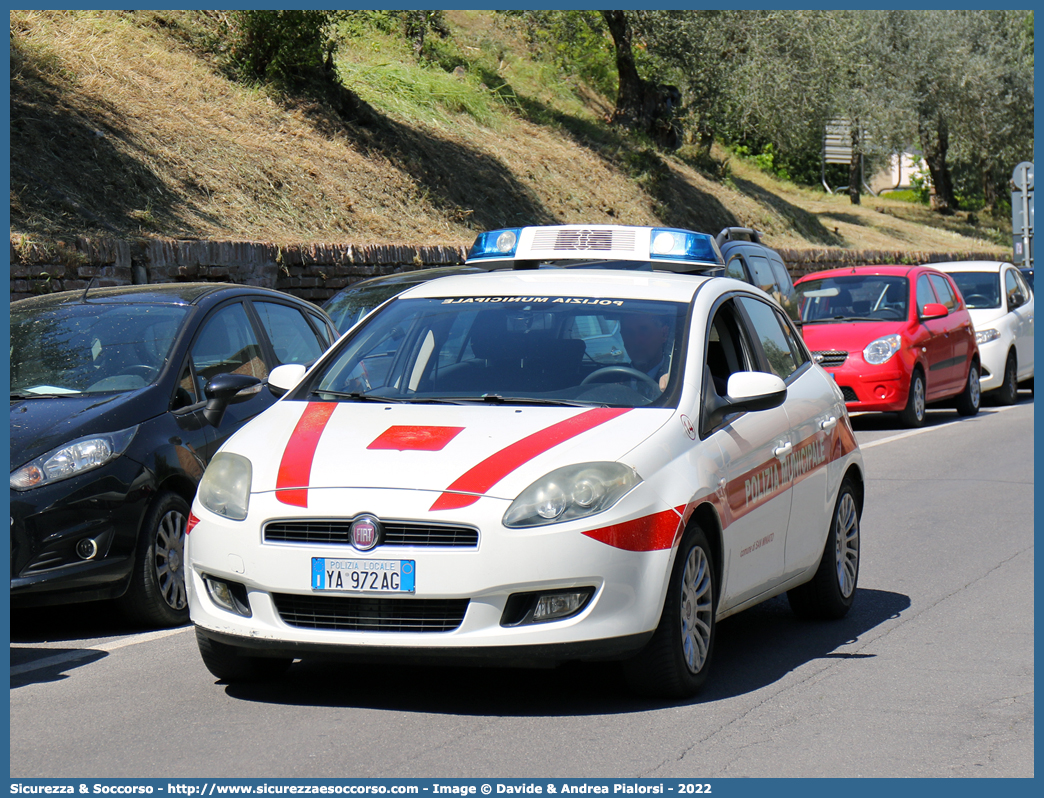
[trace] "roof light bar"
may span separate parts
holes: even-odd
[[[480,233],[475,240],[467,256],[468,260],[488,258],[510,258],[514,256],[517,249],[521,228],[509,228]]]

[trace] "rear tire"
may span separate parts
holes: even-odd
[[[246,654],[244,649],[218,642],[208,638],[197,626],[196,631],[197,645],[204,663],[208,670],[218,679],[229,683],[259,681],[277,678],[287,671],[293,660],[288,658],[272,658],[252,656]]]
[[[858,498],[854,485],[847,477],[843,482],[837,498],[830,528],[820,563],[815,575],[811,581],[790,590],[787,594],[792,610],[801,617],[816,619],[839,619],[846,615],[854,601],[858,579],[860,551],[860,514]]]
[[[1017,400],[1018,385],[1017,380],[1017,363],[1015,354],[1012,351],[1008,356],[1005,366],[1003,382],[1000,388],[997,389],[995,394],[999,403],[1003,405],[1013,405]]]
[[[916,368],[912,374],[906,407],[899,414],[901,422],[907,428],[917,428],[923,426],[925,419],[926,404],[925,400],[926,392],[924,376],[920,368]]]
[[[978,413],[981,401],[981,392],[979,378],[979,365],[973,362],[969,368],[968,377],[963,391],[956,399],[956,409],[961,416],[973,416]]]
[[[712,658],[716,625],[715,618],[717,600],[713,554],[701,529],[694,525],[684,534],[672,572],[660,621],[651,640],[636,656],[624,663],[624,671],[629,685],[634,692],[645,696],[676,699],[689,697],[697,693],[706,680]]]

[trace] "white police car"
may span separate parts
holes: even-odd
[[[307,372],[292,365],[273,370],[269,385],[288,390],[279,402],[236,434],[211,461],[196,496],[186,550],[190,610],[203,660],[215,677],[231,681],[277,676],[297,658],[335,654],[354,661],[491,661],[514,664],[585,659],[622,659],[631,687],[646,694],[680,697],[696,692],[710,668],[716,621],[786,591],[795,610],[809,616],[841,618],[854,601],[859,561],[864,468],[840,392],[811,356],[778,305],[759,289],[737,280],[669,273],[703,243],[684,231],[617,228],[609,243],[633,241],[655,267],[648,271],[526,268],[534,248],[498,231],[491,248],[526,253],[515,270],[441,278],[404,291],[354,327]],[[587,345],[612,331],[619,335],[627,357],[610,361],[605,347]],[[680,255],[664,272],[649,254]]]

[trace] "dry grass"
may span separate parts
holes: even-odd
[[[46,239],[88,234],[307,242],[467,243],[478,229],[521,224],[587,221],[688,226],[713,232],[725,225],[752,225],[764,230],[769,244],[799,248],[814,246],[910,250],[999,250],[1004,233],[986,233],[958,218],[943,220],[909,204],[866,197],[861,207],[816,191],[778,183],[748,164],[732,160],[730,181],[714,179],[677,156],[660,154],[625,141],[602,123],[607,102],[580,87],[547,83],[547,67],[531,60],[512,38],[480,12],[452,12],[462,52],[475,58],[464,78],[403,61],[390,39],[379,53],[351,50],[338,67],[356,96],[346,92],[339,109],[228,81],[207,53],[192,45],[193,12],[94,12],[12,11],[11,16],[11,233]]]

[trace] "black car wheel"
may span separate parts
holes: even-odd
[[[692,526],[683,538],[672,572],[660,621],[651,640],[638,655],[624,663],[628,683],[634,692],[647,696],[669,698],[683,698],[693,696],[706,680],[712,657],[715,631],[716,595],[714,561],[705,534],[698,526]]]
[[[130,586],[120,601],[124,612],[135,622],[158,627],[178,626],[187,623],[189,618],[185,581],[184,553],[185,529],[190,510],[185,500],[174,492],[162,492],[156,497],[145,516],[140,534]]]
[[[226,682],[239,682],[258,681],[280,677],[292,665],[292,659],[276,657],[260,657],[247,655],[243,649],[215,641],[207,637],[197,626],[196,633],[197,644],[205,666],[217,678]]]
[[[956,405],[958,413],[963,416],[973,416],[977,414],[980,406],[981,396],[978,364],[973,362],[969,368],[969,372],[965,387],[961,394],[957,396]]]
[[[997,389],[995,394],[1000,404],[1005,405],[1011,405],[1015,403],[1017,399],[1018,384],[1017,381],[1017,363],[1015,354],[1012,351],[1007,357],[1002,386]]]
[[[914,428],[923,426],[925,419],[926,399],[925,385],[923,373],[918,368],[915,369],[911,378],[907,404],[904,410],[900,412],[900,419],[904,426]]]

